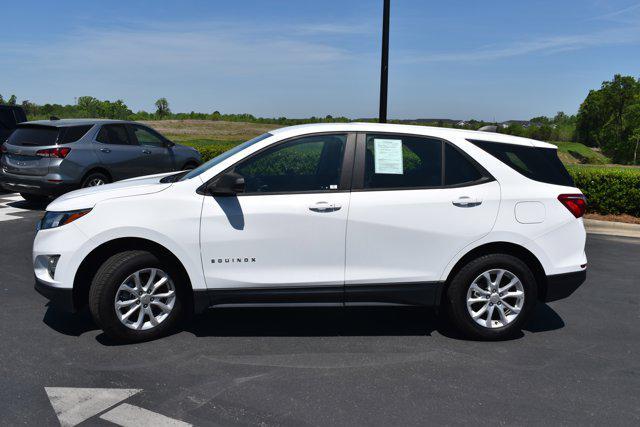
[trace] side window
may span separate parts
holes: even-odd
[[[366,140],[364,188],[372,189],[437,187],[442,185],[442,142],[435,139],[401,135],[377,134],[368,134]]]
[[[137,140],[138,144],[159,147],[165,147],[164,143],[160,137],[153,133],[148,129],[142,126],[138,125],[133,125],[132,128],[135,136]]]
[[[76,126],[66,127],[62,128],[59,138],[58,144],[65,144],[75,142],[82,138],[94,125],[84,125],[82,126]]]
[[[445,185],[458,185],[470,183],[480,180],[483,176],[481,172],[456,148],[449,144],[445,144]]]
[[[344,151],[347,139],[347,135],[320,135],[300,138],[276,145],[238,164],[233,170],[245,178],[245,193],[263,193],[304,192],[337,190],[339,185]]]
[[[131,145],[126,127],[123,125],[103,125],[96,137],[97,141],[102,143],[116,145]]]

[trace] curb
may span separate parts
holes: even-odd
[[[640,238],[640,224],[632,224],[617,222],[605,221],[589,219],[584,219],[584,223],[587,233],[594,234],[604,234],[618,236],[631,237]]]

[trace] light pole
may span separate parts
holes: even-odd
[[[388,67],[389,45],[389,27],[390,5],[390,0],[384,0],[383,15],[382,53],[381,58],[381,70],[380,93],[379,120],[380,123],[387,123],[387,103],[388,81]]]

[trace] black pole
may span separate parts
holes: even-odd
[[[388,81],[388,68],[389,46],[389,27],[390,5],[390,0],[384,0],[383,17],[382,51],[381,60],[381,70],[380,93],[379,120],[380,123],[387,123],[387,103]]]

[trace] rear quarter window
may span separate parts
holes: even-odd
[[[81,126],[74,126],[61,128],[60,135],[58,141],[59,144],[66,144],[75,142],[82,138],[94,125],[83,125]]]
[[[574,187],[575,185],[571,176],[557,156],[557,150],[553,148],[549,148],[526,146],[521,145],[468,139],[468,141],[479,147],[521,174],[533,180],[546,183]]]

